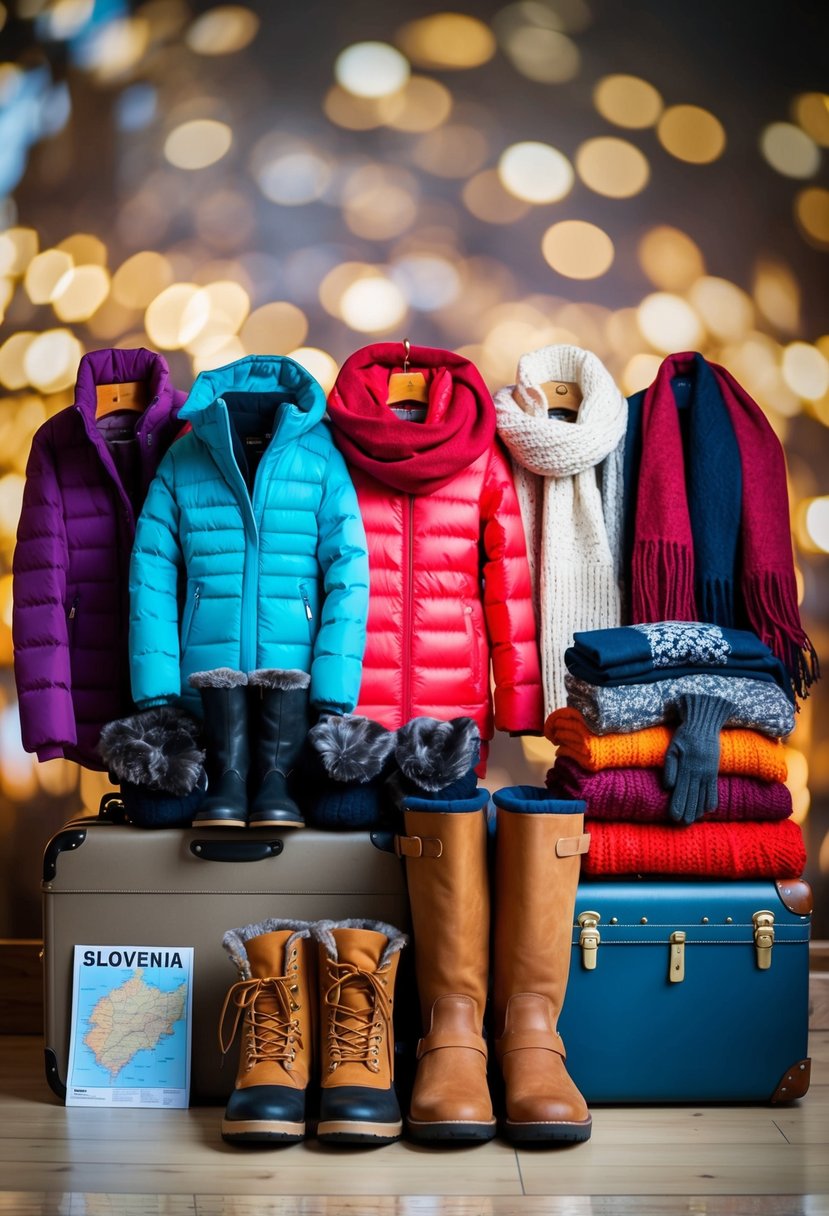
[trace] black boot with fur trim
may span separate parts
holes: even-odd
[[[390,802],[385,784],[394,766],[393,753],[397,735],[372,719],[358,715],[328,715],[309,730],[305,764],[309,787],[309,821],[313,827],[328,830],[355,830],[381,827],[389,821]]]
[[[199,690],[202,700],[207,753],[208,793],[193,820],[195,826],[244,827],[247,821],[247,782],[250,758],[248,737],[247,686],[248,679],[245,673],[227,667],[195,673],[189,677],[190,684]]]
[[[200,744],[200,725],[188,712],[171,705],[154,707],[108,724],[102,730],[98,750],[109,771],[110,780],[119,784],[126,815],[131,823],[140,827],[180,827],[189,825],[205,796],[206,778],[203,763],[206,755]]]
[[[309,706],[310,675],[298,669],[261,669],[248,674],[249,712],[253,753],[251,799],[248,820],[250,828],[278,826],[285,828],[305,826],[300,808],[289,792],[289,778],[301,754],[310,725]]]
[[[388,779],[389,790],[395,804],[402,809],[408,796],[446,800],[474,797],[477,787],[477,776],[474,769],[480,758],[480,737],[476,723],[470,717],[457,717],[447,721],[426,717],[417,717],[398,729],[394,753],[397,768]]]

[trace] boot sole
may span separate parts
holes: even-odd
[[[306,1124],[283,1121],[261,1120],[222,1120],[221,1126],[222,1138],[229,1142],[264,1143],[294,1143],[304,1140],[306,1133]]]
[[[402,1121],[393,1124],[385,1123],[372,1123],[357,1121],[334,1120],[319,1123],[316,1131],[317,1139],[324,1142],[363,1143],[379,1145],[393,1143],[402,1136]]]
[[[210,827],[245,828],[247,825],[245,819],[218,818],[214,819],[204,819],[194,818],[191,826],[196,829],[204,827]]]
[[[502,1136],[511,1142],[545,1143],[565,1143],[584,1142],[590,1138],[592,1130],[592,1118],[582,1122],[556,1122],[520,1123],[507,1120],[502,1125]]]
[[[297,829],[306,827],[306,823],[287,820],[248,820],[246,824],[247,828],[251,830],[274,830]]]
[[[497,1129],[495,1120],[488,1122],[466,1122],[460,1121],[427,1123],[407,1119],[407,1130],[412,1139],[425,1142],[444,1141],[465,1141],[482,1142],[491,1140],[495,1137]]]

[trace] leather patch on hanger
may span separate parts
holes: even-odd
[[[573,420],[577,414],[583,398],[580,387],[575,382],[553,381],[546,381],[539,386],[547,399],[548,405],[548,416],[553,416],[568,420]]]
[[[392,373],[389,380],[389,389],[386,404],[391,405],[402,402],[414,402],[424,404],[428,404],[428,388],[424,374],[420,372],[402,372],[400,373]]]
[[[144,381],[117,383],[96,386],[96,417],[101,417],[111,412],[119,410],[130,410],[141,412],[145,409],[148,401],[147,385]]]

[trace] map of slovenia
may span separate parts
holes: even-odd
[[[98,999],[85,1021],[89,1028],[83,1039],[84,1044],[90,1049],[98,1065],[105,1069],[113,1083],[125,1067],[143,1050],[153,1051],[162,1039],[174,1035],[175,1025],[184,1017],[187,993],[187,980],[169,992],[145,982],[143,969],[138,968],[124,983],[110,989]]]

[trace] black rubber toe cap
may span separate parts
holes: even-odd
[[[226,1121],[258,1121],[302,1123],[305,1119],[306,1091],[280,1086],[268,1086],[262,1085],[234,1090],[228,1102],[225,1115]]]
[[[384,1090],[360,1086],[343,1086],[330,1089],[323,1089],[320,1096],[320,1122],[357,1122],[394,1124],[401,1119],[400,1109],[394,1087]]]

